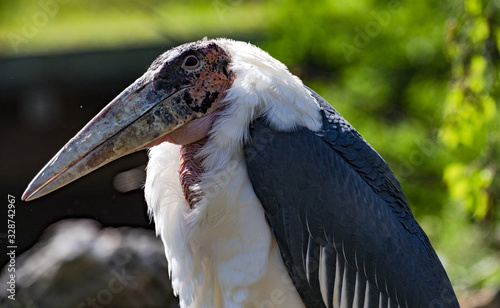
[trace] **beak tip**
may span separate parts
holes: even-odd
[[[21,200],[27,202],[27,201],[31,201],[38,198],[42,196],[44,194],[40,194],[42,189],[41,188],[39,185],[33,185],[33,181],[34,182],[36,178],[28,185],[21,197]]]
[[[24,201],[31,201],[32,199],[30,198],[32,194],[31,190],[30,192],[30,187],[28,187],[24,192],[22,196],[21,195],[21,200]]]

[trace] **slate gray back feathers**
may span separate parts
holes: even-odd
[[[276,131],[269,126],[264,118],[256,119],[250,128],[250,141],[244,146],[249,176],[256,194],[265,209],[266,218],[276,238],[286,267],[306,307],[459,307],[450,282],[426,235],[415,220],[398,181],[384,160],[337,111],[318,95],[309,89],[322,108],[323,128],[316,133],[300,126],[294,133]]]

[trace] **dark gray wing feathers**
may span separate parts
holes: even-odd
[[[300,296],[307,307],[459,307],[452,288],[444,270],[427,237],[414,218],[399,183],[385,162],[378,154],[341,115],[319,96],[312,91],[322,110],[323,128],[315,133],[301,126],[292,132],[281,132],[270,127],[264,118],[257,119],[250,128],[250,140],[244,147],[249,176],[256,194],[265,209],[267,220],[279,246],[284,263]]]

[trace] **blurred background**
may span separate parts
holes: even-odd
[[[86,301],[86,294],[95,294],[106,307],[145,307],[129,301],[117,305],[119,294],[111,293],[105,285],[118,271],[137,261],[141,250],[119,246],[138,240],[126,226],[150,229],[141,231],[153,238],[154,222],[150,222],[142,190],[147,153],[143,151],[116,161],[66,187],[43,198],[27,203],[20,201],[21,194],[33,177],[71,137],[114,97],[143,73],[156,56],[176,45],[206,37],[225,37],[252,42],[286,64],[290,70],[333,105],[387,161],[401,183],[414,214],[426,232],[445,266],[464,307],[500,307],[495,297],[500,289],[500,178],[499,174],[500,146],[499,79],[500,1],[474,0],[438,0],[403,1],[395,0],[307,1],[293,0],[259,1],[230,0],[202,1],[130,0],[86,1],[68,0],[12,1],[0,0],[0,152],[2,207],[0,230],[1,249],[7,248],[7,195],[15,196],[17,260],[23,281],[17,283],[18,295],[24,294],[26,301],[18,307],[51,307],[41,299],[53,289],[36,289],[36,268],[23,268],[30,264],[44,264],[33,250],[22,254],[35,244],[49,225],[67,218],[88,218],[84,222],[60,223],[47,232],[36,249],[48,248],[57,236],[75,229],[85,239],[66,237],[67,246],[76,241],[93,252],[108,247],[108,256],[94,256],[108,265],[114,262],[112,251],[129,256],[106,280],[103,288],[85,289],[76,304]],[[71,283],[57,275],[54,265],[49,271],[63,286]],[[0,256],[1,265],[7,264],[9,257],[4,252]],[[90,241],[83,234],[93,234],[102,241]],[[69,251],[65,262],[79,259]],[[167,283],[148,278],[160,287]],[[166,264],[158,272],[166,275]],[[83,250],[77,255],[87,261]],[[6,308],[13,302],[1,301]]]

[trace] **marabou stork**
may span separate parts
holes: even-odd
[[[30,183],[22,198],[32,200],[53,191],[118,158],[141,149],[150,148],[145,193],[149,210],[156,223],[156,230],[164,244],[174,291],[179,296],[181,307],[459,307],[449,279],[426,235],[415,220],[399,183],[384,160],[335,109],[288,71],[285,65],[251,44],[227,39],[205,39],[171,49],[158,57],[144,75],[123,91],[58,152]]]

